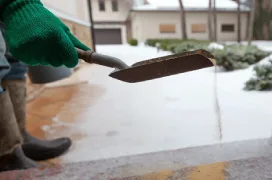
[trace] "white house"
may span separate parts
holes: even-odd
[[[92,4],[92,10],[96,44],[125,44],[129,38],[134,38],[140,41],[144,41],[150,38],[181,38],[181,27],[180,12],[178,0],[147,0],[121,0],[91,0]],[[60,17],[66,22],[73,32],[85,42],[90,41],[90,24],[87,0],[42,0],[45,6]],[[208,40],[208,0],[183,0],[184,6],[186,13],[187,38],[194,39]],[[217,22],[217,36],[219,41],[224,41],[237,40],[237,3],[231,0],[216,0]],[[249,21],[249,14],[250,8],[243,6],[241,8],[241,30],[242,40],[246,40]]]
[[[139,6],[145,4],[145,0],[92,0],[92,6],[93,20],[95,31],[95,40],[96,44],[120,44],[127,43],[127,39],[131,37],[130,13],[131,9],[135,6]]]
[[[87,1],[85,0],[41,0],[45,7],[61,19],[70,29],[73,34],[85,44],[91,48],[93,43],[92,40],[90,27],[91,25],[89,19],[89,15],[87,9]]]
[[[95,31],[95,40],[96,44],[119,44],[126,43],[127,41],[127,23],[132,5],[131,1],[117,0],[93,0],[92,2],[92,6],[93,20]]]
[[[157,0],[149,0],[150,4],[134,7],[131,12],[132,33],[132,37],[140,41],[144,41],[150,38],[181,38],[181,25],[179,4],[178,0],[169,0],[165,1]],[[186,28],[188,38],[192,39],[209,40],[208,25],[208,0],[183,0],[183,3],[186,15]],[[233,41],[237,40],[237,3],[230,0],[216,0],[217,22],[217,36],[219,41]],[[246,40],[249,20],[249,14],[250,8],[243,6],[241,8],[241,36],[242,40]]]
[[[91,0],[93,20],[95,32],[95,40],[96,44],[118,44],[127,43],[127,39],[131,37],[130,21],[129,20],[130,12],[133,6],[137,6],[145,4],[145,0]],[[86,25],[91,21],[89,19],[88,4],[87,0],[41,0],[44,4],[49,10],[54,11],[62,12],[79,20]]]

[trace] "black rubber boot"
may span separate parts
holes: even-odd
[[[0,172],[5,171],[17,170],[24,169],[35,168],[39,166],[38,163],[35,162],[26,157],[21,148],[21,144],[23,143],[22,137],[17,123],[12,104],[8,91],[5,91],[0,93],[0,145]]]
[[[20,131],[23,138],[23,142],[22,149],[25,155],[33,160],[39,161],[44,160],[51,159],[57,157],[61,155],[67,151],[71,145],[71,140],[68,138],[61,138],[53,140],[40,140],[36,138],[29,134],[26,130],[26,80],[6,80],[1,83],[5,88],[9,89],[10,98],[12,102],[15,114]]]
[[[61,155],[67,151],[71,145],[71,140],[68,138],[61,138],[53,140],[40,140],[32,136],[28,133],[26,131],[24,138],[24,144],[23,142],[22,148],[26,156],[36,161],[45,160],[57,157]]]
[[[22,147],[17,147],[12,153],[4,156],[0,157],[0,172],[17,170],[21,170],[25,169],[36,168],[40,167],[40,164],[26,157],[21,148]]]

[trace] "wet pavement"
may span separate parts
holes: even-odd
[[[72,150],[61,159],[66,163],[101,159],[160,151],[213,143],[218,141],[218,132],[213,103],[207,96],[205,101],[209,104],[205,108],[194,101],[196,109],[192,109],[185,104],[181,103],[183,99],[188,97],[181,95],[174,82],[175,78],[169,81],[163,80],[152,81],[134,84],[128,84],[108,77],[109,73],[114,70],[100,66],[96,66],[90,70],[92,77],[89,81],[88,89],[84,88],[80,89],[81,93],[73,96],[61,111],[54,119],[60,126],[73,127],[64,130],[51,126],[46,127],[46,138],[52,138],[56,136],[72,135],[78,133],[82,134],[83,138],[74,142],[75,150]],[[134,56],[130,59],[126,59],[127,55],[125,51],[120,58],[131,64],[137,61],[157,56],[156,52],[152,54],[140,54],[136,51],[137,56]],[[212,94],[212,86],[208,87],[201,92]],[[200,116],[208,118],[208,121],[199,121]],[[190,117],[189,123],[186,117]],[[167,54],[168,53],[162,53],[158,55]],[[201,132],[201,136],[197,135]]]
[[[213,96],[214,92],[212,77],[209,70],[204,70],[200,81],[198,73],[190,73],[196,81],[188,81],[187,75],[183,75],[160,80],[152,81],[136,84],[128,84],[112,79],[108,75],[113,69],[96,66],[91,66],[89,72],[90,79],[88,83],[58,88],[47,89],[39,97],[28,104],[28,130],[36,136],[49,139],[65,136],[73,138],[73,145],[69,152],[63,156],[50,162],[65,165],[64,169],[53,177],[59,179],[80,179],[91,179],[134,179],[205,179],[209,180],[232,179],[254,179],[272,177],[269,170],[271,160],[272,150],[266,138],[271,135],[270,124],[261,120],[259,124],[250,120],[247,122],[242,119],[251,115],[243,116],[244,111],[250,111],[255,109],[241,107],[241,121],[228,120],[223,122],[226,126],[223,130],[223,138],[220,140],[220,129],[214,106]],[[133,62],[168,54],[164,52],[157,54],[155,50],[145,53],[135,49],[134,53],[123,51],[119,58],[124,59],[130,66]],[[102,50],[106,54],[115,55],[120,54],[109,47]],[[271,117],[265,106],[262,111],[267,118]],[[227,107],[223,113],[224,117],[228,119],[227,112],[231,112]],[[201,89],[191,89],[201,82]],[[254,130],[247,128],[247,123],[256,127]],[[260,115],[260,111],[256,110],[256,116]],[[249,176],[253,171],[257,176]],[[236,110],[237,104],[232,104]],[[264,164],[268,169],[263,169]],[[235,117],[232,113],[230,117]]]

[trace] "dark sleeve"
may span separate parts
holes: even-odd
[[[8,60],[10,63],[18,62],[19,61],[12,56],[12,55],[9,51],[7,41],[5,40],[6,47],[6,51],[5,56]],[[5,28],[4,23],[0,21],[0,29],[2,33],[4,40],[5,38]]]
[[[7,59],[9,63],[15,63],[20,61],[18,60],[12,56],[13,55],[9,52],[8,51],[5,55],[5,56]]]
[[[13,1],[15,0],[0,0],[0,13],[1,15],[3,11],[7,5]]]

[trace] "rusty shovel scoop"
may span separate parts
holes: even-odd
[[[122,61],[116,58],[110,56],[106,56],[95,52],[88,51],[84,51],[77,49],[78,54],[80,59],[83,59],[85,62],[90,63],[98,64],[104,66],[115,68],[115,70],[108,75],[111,77],[125,82],[132,83],[140,82],[169,76],[187,72],[214,66],[216,63],[213,55],[207,51],[201,49],[199,50],[193,51],[161,57],[143,61],[134,64],[130,66],[127,65]]]

